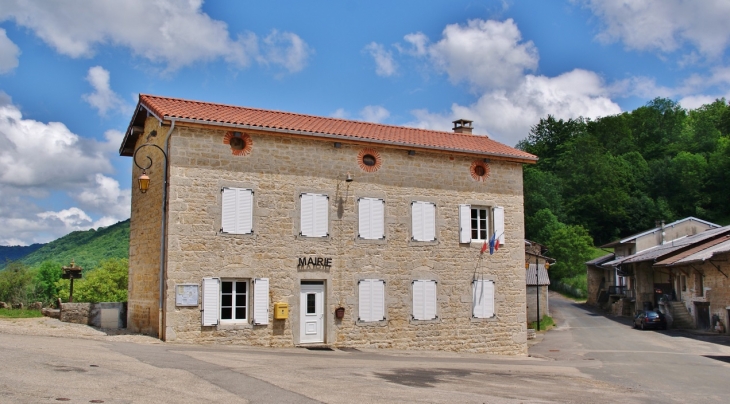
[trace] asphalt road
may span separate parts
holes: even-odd
[[[66,323],[30,322],[24,328],[15,323],[10,327],[0,319],[0,403],[89,402],[122,403],[307,403],[314,402],[337,403],[543,403],[558,402],[578,403],[727,402],[730,364],[704,356],[730,356],[730,348],[677,335],[635,331],[625,324],[597,315],[567,301],[553,297],[551,307],[561,326],[544,334],[541,342],[529,349],[533,357],[508,358],[480,354],[383,350],[311,351],[304,349],[273,349],[214,345],[206,346],[159,343],[152,339],[135,339],[131,342],[92,333],[71,338],[57,336]],[[36,331],[40,326],[53,328],[55,336],[42,335]]]
[[[700,336],[677,330],[661,331],[642,331],[633,329],[630,319],[607,316],[551,293],[551,311],[559,326],[545,335],[541,343],[529,349],[532,355],[554,360],[562,365],[578,367],[584,373],[596,379],[646,395],[654,402],[707,403],[730,403],[730,346],[730,339],[726,336]],[[581,366],[585,362],[594,362],[599,366]]]

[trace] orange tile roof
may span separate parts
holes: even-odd
[[[294,113],[235,106],[151,95],[140,94],[138,110],[141,105],[162,120],[174,120],[180,123],[186,122],[266,130],[366,142],[445,151],[471,153],[488,156],[499,157],[518,162],[533,163],[538,160],[536,156],[508,146],[483,136],[430,130],[300,114]],[[131,145],[127,143],[131,135],[131,123],[119,153],[125,155]]]

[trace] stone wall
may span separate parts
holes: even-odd
[[[526,290],[527,310],[527,322],[529,323],[537,321],[537,288],[534,286],[527,286]],[[550,316],[549,307],[548,290],[548,286],[540,286],[539,297],[540,307],[539,305],[540,317],[546,316]]]
[[[598,298],[600,291],[602,283],[604,284],[604,289],[607,284],[605,281],[605,276],[606,271],[604,269],[593,266],[587,266],[587,299],[586,304],[594,306],[598,306]]]
[[[88,325],[106,329],[113,329],[126,328],[127,318],[127,303],[62,303],[60,309],[60,320],[65,322]]]
[[[171,138],[171,155],[165,329],[166,340],[201,343],[209,342],[266,346],[291,346],[299,343],[299,283],[306,279],[325,281],[326,293],[325,343],[339,346],[414,349],[464,350],[504,354],[526,354],[526,318],[522,178],[522,164],[492,159],[490,177],[484,182],[475,181],[468,171],[475,157],[419,151],[411,157],[406,150],[344,143],[336,149],[332,142],[250,131],[254,148],[249,156],[235,156],[223,140],[226,131],[177,126]],[[270,278],[270,303],[285,302],[291,307],[289,320],[273,320],[269,326],[202,327],[200,307],[175,307],[175,284],[200,284],[203,277],[244,278]],[[505,244],[495,253],[478,262],[480,243],[459,244],[459,203],[490,207],[505,207]],[[220,235],[221,187],[247,187],[254,190],[254,235]],[[299,237],[299,196],[303,191],[329,195],[329,238],[314,239]],[[364,325],[356,323],[358,309],[357,280],[367,278],[386,279],[386,321]],[[357,239],[357,197],[385,198],[386,241]],[[439,321],[419,322],[411,320],[411,281],[415,279],[437,279]],[[410,242],[411,221],[410,205],[413,199],[437,203],[436,242]],[[479,275],[496,282],[495,319],[472,319],[471,283],[476,270]],[[377,172],[368,173],[360,169],[356,157],[364,147],[377,149],[383,164]],[[297,258],[310,256],[333,257],[331,268],[298,270]],[[134,296],[139,303],[139,277],[130,278],[130,321]],[[334,308],[341,306],[346,309],[343,320],[334,319]],[[135,194],[133,210],[141,210],[140,196]],[[343,182],[348,171],[355,177],[352,183]],[[140,271],[139,258],[133,270]],[[149,193],[142,198],[157,199]]]
[[[136,180],[143,172],[133,164],[132,177],[132,197],[130,234],[128,301],[128,324],[130,329],[142,333],[158,336],[160,310],[159,309],[159,290],[161,213],[164,181],[164,158],[161,152],[154,147],[147,146],[140,150],[136,161],[143,167],[149,164],[148,155],[152,160],[152,166],[145,171],[150,178],[149,190],[145,193],[141,193]],[[164,139],[170,127],[162,127],[155,118],[150,117],[145,122],[145,133],[139,138],[136,148],[148,142],[165,148]],[[149,132],[157,130],[157,136],[148,137]]]
[[[725,327],[725,332],[729,334],[728,325],[730,322],[730,280],[725,275],[730,276],[730,265],[727,264],[730,259],[730,253],[723,253],[712,258],[712,262],[697,263],[692,266],[680,267],[674,271],[678,274],[686,274],[687,290],[681,293],[681,299],[685,306],[689,310],[697,325],[697,312],[694,302],[710,302],[709,313],[710,317],[717,314]],[[699,277],[704,275],[702,284],[700,286]],[[701,287],[704,287],[704,295],[702,292]]]

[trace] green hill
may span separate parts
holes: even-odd
[[[38,249],[18,260],[31,267],[35,267],[45,261],[53,261],[67,266],[73,258],[76,264],[86,270],[95,268],[101,260],[112,258],[128,258],[129,244],[129,230],[130,220],[128,219],[110,226],[96,230],[92,229],[87,231],[76,231],[44,245]],[[4,267],[6,263],[2,261],[0,268]]]

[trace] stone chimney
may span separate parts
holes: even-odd
[[[462,119],[457,120],[453,121],[454,126],[453,129],[454,133],[466,133],[471,134],[472,132],[473,127],[472,125],[473,121]]]

